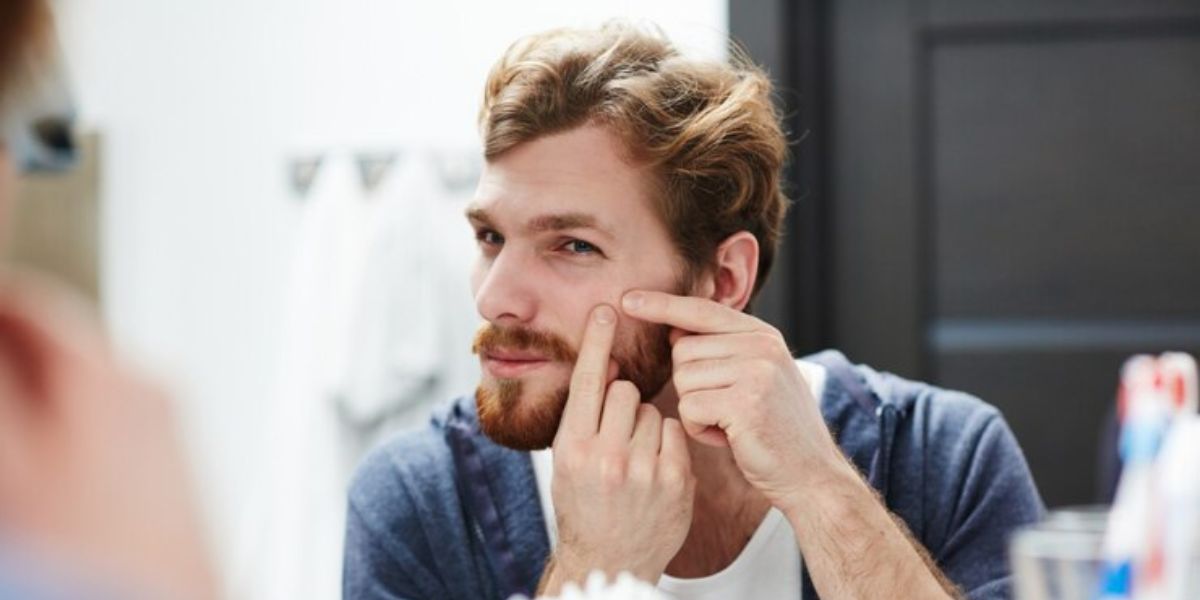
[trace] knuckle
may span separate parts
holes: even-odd
[[[782,340],[783,338],[781,331],[777,328],[769,324],[764,323],[762,328],[760,331],[761,333],[770,338],[776,340]]]
[[[629,480],[644,486],[649,486],[655,479],[656,466],[654,460],[646,458],[630,460],[627,476]]]
[[[789,347],[785,339],[780,335],[774,337],[774,351],[781,356],[785,356],[790,359],[792,356],[792,351]]]
[[[770,382],[774,374],[774,366],[771,361],[764,359],[759,359],[751,362],[750,366],[750,370],[755,388],[755,390],[760,392],[766,389]]]
[[[555,453],[554,460],[554,464],[555,472],[570,476],[578,472],[579,468],[579,462],[575,457],[567,456],[562,453]]]
[[[663,464],[659,470],[659,477],[663,487],[670,491],[677,492],[683,491],[691,488],[693,484],[693,476],[684,466],[678,463],[668,461]]]
[[[763,356],[774,356],[782,353],[790,355],[790,351],[788,348],[785,340],[780,332],[774,328],[769,326],[766,328],[752,333],[752,344],[755,354]]]
[[[600,483],[608,489],[612,489],[618,487],[624,483],[628,475],[629,464],[627,458],[623,453],[617,452],[611,452],[601,457],[598,464]]]
[[[676,364],[686,361],[695,353],[695,344],[698,342],[697,338],[685,336],[679,339],[672,348],[672,358]]]
[[[755,349],[762,351],[774,349],[776,341],[771,332],[761,330],[752,333],[752,337]]]
[[[772,343],[772,337],[770,337],[770,332],[765,329],[757,329],[749,333],[750,340],[756,349],[769,348],[768,344]]]

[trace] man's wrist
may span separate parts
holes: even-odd
[[[847,590],[880,589],[887,586],[910,591],[898,597],[951,598],[959,597],[955,584],[944,575],[922,546],[914,539],[901,519],[890,513],[885,503],[847,458],[843,467],[824,471],[806,483],[809,487],[803,496],[783,510],[794,531],[815,583],[823,577],[826,586],[836,583]],[[869,557],[873,560],[881,556],[888,566],[865,578],[850,582],[846,577],[848,565],[860,564]]]
[[[560,547],[552,556],[543,574],[539,587],[539,595],[558,594],[567,583],[573,583],[582,587],[591,573],[597,571],[603,572],[608,580],[613,580],[620,572],[628,572],[637,579],[655,585],[661,577],[664,568],[624,566],[615,566],[599,559],[591,560],[577,556],[569,550]]]
[[[805,480],[789,498],[779,507],[796,531],[806,530],[822,519],[836,518],[837,515],[849,510],[854,502],[864,500],[875,502],[873,490],[847,458],[838,453],[821,468],[812,470],[806,474]]]
[[[560,594],[566,583],[573,582],[581,586],[587,573],[576,573],[572,567],[563,564],[561,557],[556,552],[548,562],[538,587],[537,596],[556,596]]]

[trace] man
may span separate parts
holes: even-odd
[[[612,576],[625,570],[679,598],[800,597],[853,598],[1003,598],[1010,593],[1004,543],[1014,527],[1036,520],[1043,508],[1020,451],[998,411],[975,399],[852,365],[836,351],[794,361],[779,332],[746,312],[771,267],[786,205],[779,183],[786,147],[765,75],[750,66],[714,64],[683,58],[660,36],[614,23],[597,31],[555,31],[520,40],[495,66],[487,82],[481,121],[487,164],[468,216],[477,233],[480,254],[472,280],[478,312],[486,321],[474,344],[485,371],[474,398],[458,399],[423,431],[396,439],[366,459],[350,492],[344,589],[346,598],[504,598],[513,593],[554,593],[596,568]]]
[[[200,522],[186,476],[186,463],[174,435],[167,402],[155,386],[116,358],[91,315],[69,294],[43,279],[0,268],[0,598],[46,599],[143,597],[214,598],[219,594],[215,574],[208,559]],[[40,96],[52,67],[52,26],[48,7],[39,0],[3,0],[0,4],[0,208],[0,231],[6,226],[13,198],[15,167],[44,169],[64,165],[70,152],[69,115],[46,109],[58,108]]]

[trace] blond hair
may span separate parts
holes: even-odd
[[[521,143],[595,122],[619,135],[631,163],[650,166],[656,175],[657,207],[687,268],[687,279],[714,265],[716,247],[731,234],[745,230],[755,236],[761,249],[753,296],[762,288],[774,260],[788,201],[781,189],[781,173],[787,154],[787,145],[772,98],[770,79],[738,51],[730,64],[684,57],[661,32],[614,21],[594,30],[560,29],[529,36],[514,43],[490,70],[479,120],[486,159],[492,160]]]

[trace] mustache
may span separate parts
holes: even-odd
[[[520,326],[502,327],[486,322],[476,333],[472,346],[472,353],[477,355],[499,348],[537,352],[546,356],[552,360],[573,363],[577,360],[577,352],[561,337],[553,333],[540,331]]]

